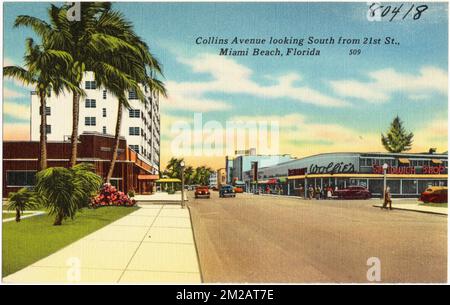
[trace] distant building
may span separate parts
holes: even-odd
[[[141,87],[147,100],[145,104],[138,100],[135,92],[128,92],[128,99],[131,109],[123,108],[122,121],[120,135],[126,139],[128,146],[142,157],[152,166],[153,174],[158,173],[160,165],[160,119],[159,96],[145,87]],[[114,135],[118,109],[118,100],[108,91],[96,85],[93,72],[86,72],[82,84],[87,96],[80,99],[79,114],[79,135],[85,132],[109,135]],[[72,126],[72,94],[63,94],[56,96],[52,93],[47,99],[47,106],[45,110],[47,117],[47,141],[66,141],[71,138]],[[40,115],[41,111],[39,97],[32,91],[31,100],[31,141],[39,141],[40,133]]]
[[[222,168],[217,171],[217,184],[218,186],[222,185],[227,184],[227,178],[226,180],[227,175],[226,174],[226,169],[224,168]]]
[[[235,157],[232,161],[232,166],[229,166],[231,174],[230,175],[230,181],[237,180],[242,181],[244,176],[243,177],[243,173],[250,170],[253,162],[258,162],[258,168],[272,166],[277,164],[295,160],[295,158],[293,158],[289,155],[244,155]]]
[[[383,153],[365,153],[351,152],[349,153],[325,153],[268,166],[258,166],[258,187],[265,191],[268,187],[271,191],[282,189],[282,193],[286,195],[304,196],[307,186],[324,188],[329,187],[341,189],[354,185],[366,187],[375,198],[383,194],[383,163],[388,165],[386,176],[387,180],[387,185],[394,197],[418,197],[428,186],[447,186],[448,172],[448,154]],[[255,190],[256,186],[253,180],[253,173],[248,169],[243,175],[243,179],[248,189]]]
[[[217,186],[217,179],[218,175],[216,171],[215,171],[211,173],[209,177],[209,185],[212,186]]]

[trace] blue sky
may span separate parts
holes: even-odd
[[[429,8],[419,20],[369,22],[366,17],[367,3],[357,3],[169,3],[114,3],[113,8],[120,10],[133,23],[138,34],[148,42],[152,51],[162,62],[170,97],[162,109],[163,138],[170,143],[170,122],[191,117],[193,112],[203,112],[204,119],[224,122],[236,117],[255,118],[278,117],[283,122],[281,131],[290,130],[301,135],[281,136],[281,152],[302,155],[315,152],[345,149],[344,141],[358,135],[362,142],[346,150],[382,150],[378,135],[386,129],[393,117],[397,114],[405,121],[406,127],[416,133],[415,150],[420,151],[432,146],[447,150],[447,125],[448,9],[446,3],[428,4]],[[321,57],[218,57],[219,46],[195,45],[195,38],[200,37],[244,38],[262,38],[291,36],[305,38],[312,36],[319,38],[336,37],[361,38],[393,36],[401,44],[394,46],[347,46],[337,45],[319,46]],[[4,56],[7,63],[20,63],[24,50],[24,38],[34,35],[28,30],[11,28],[15,17],[21,13],[46,18],[47,3],[4,3]],[[29,94],[11,81],[5,81],[4,86],[6,90],[22,93],[21,97],[5,94],[5,103],[23,105],[29,104]],[[4,124],[27,124],[25,116],[15,116],[5,109]],[[361,48],[360,56],[348,56],[350,48]],[[317,142],[306,148],[300,143]],[[346,104],[335,106],[329,101]],[[280,83],[284,79],[288,79],[287,83]]]

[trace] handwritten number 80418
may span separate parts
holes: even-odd
[[[390,17],[389,21],[391,22],[397,19],[405,20],[408,17],[414,20],[418,20],[422,17],[424,12],[428,9],[428,5],[406,4],[402,4],[398,6],[386,5],[382,5],[379,3],[372,3],[369,8],[368,17],[372,20],[380,20],[384,18],[388,18]]]

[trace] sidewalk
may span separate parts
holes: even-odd
[[[393,201],[392,206],[393,209],[411,211],[417,212],[428,213],[433,214],[448,215],[448,208],[444,207],[434,207],[430,206],[420,205],[417,203],[406,203],[394,204],[397,202]],[[378,204],[374,204],[373,207],[381,208],[383,204],[379,203]]]
[[[169,194],[166,192],[157,192],[153,194],[149,195],[137,195],[133,198],[139,203],[176,203],[180,204],[181,200],[181,192],[179,191],[174,194]],[[187,192],[185,192],[184,196],[186,201],[187,199]]]
[[[201,278],[188,207],[183,209],[175,205],[144,205],[138,210],[91,234],[47,257],[15,273],[3,278],[3,282],[8,283],[50,282],[59,283],[84,283],[88,282],[105,283],[156,283],[160,282],[181,283],[201,283]]]

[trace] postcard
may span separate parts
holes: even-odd
[[[275,301],[283,293],[272,287],[220,289],[203,284],[343,284],[447,283],[448,276],[448,2],[133,2],[3,2],[2,199],[2,284],[194,284],[174,287],[173,301],[208,302],[250,300]]]

